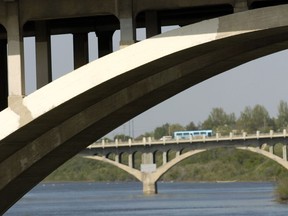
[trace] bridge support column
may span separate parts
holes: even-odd
[[[142,179],[143,187],[143,193],[146,195],[150,195],[157,194],[158,192],[157,186],[157,182],[152,179],[152,174],[150,173],[143,173],[143,181]]]
[[[142,164],[153,164],[154,160],[153,155],[153,153],[151,152],[147,153],[143,153],[142,156]]]
[[[96,35],[98,39],[98,54],[99,58],[104,56],[113,52],[113,42],[112,38],[113,38],[114,31],[96,31]]]
[[[121,159],[118,153],[117,155],[116,153],[115,158],[115,162],[120,163],[121,163]]]
[[[162,153],[163,165],[167,163],[168,161],[168,155],[166,151],[165,151]]]
[[[25,90],[24,69],[24,56],[23,39],[21,33],[21,27],[19,22],[18,9],[18,1],[16,2],[10,2],[7,5],[7,19],[6,26],[7,30],[8,48],[8,104],[9,106],[21,101],[25,94]]]
[[[235,13],[244,11],[248,10],[247,0],[236,0],[235,3],[234,7],[234,11]]]
[[[38,89],[44,86],[52,81],[51,59],[51,43],[50,36],[46,21],[37,21],[35,22],[36,34],[36,71],[37,89]]]
[[[8,87],[7,62],[7,41],[6,39],[2,39],[1,41],[0,39],[0,112],[8,106]]]
[[[269,153],[274,154],[274,147],[275,146],[271,145],[269,147]]]
[[[283,156],[283,160],[287,161],[287,144],[284,144],[282,148]]]
[[[128,156],[128,165],[130,168],[134,168],[134,154],[130,153]]]
[[[146,38],[148,38],[157,35],[161,33],[161,28],[160,23],[158,17],[157,11],[146,11],[145,13],[146,31]]]
[[[133,0],[123,0],[119,2],[118,9],[119,16],[120,22],[120,49],[135,43],[136,39],[136,31],[134,18],[133,11]]]
[[[74,69],[76,69],[88,63],[89,61],[88,41],[88,34],[86,33],[77,33],[73,34],[73,42],[74,60]]]
[[[156,170],[156,165],[154,162],[153,153],[151,152],[147,152],[149,153],[143,153],[142,156],[142,162],[141,167],[142,177],[143,189],[143,193],[147,195],[152,194],[156,194],[157,192],[157,185],[155,180],[153,180],[153,172],[157,171]]]

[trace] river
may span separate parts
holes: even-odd
[[[275,186],[273,183],[244,183],[240,182],[228,183],[178,183],[174,182],[168,183],[158,182],[158,195],[144,196],[142,193],[142,186],[139,182],[119,183],[95,183],[83,182],[81,183],[41,183],[28,193],[3,215],[8,216],[48,216],[52,215],[63,216],[89,216],[147,216],[147,215],[156,216],[222,216],[286,216],[288,212],[288,205],[279,204],[275,200],[274,192]]]

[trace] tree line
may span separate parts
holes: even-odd
[[[222,135],[227,135],[231,132],[238,134],[245,132],[250,133],[254,133],[258,131],[265,133],[269,132],[271,130],[278,132],[282,132],[284,129],[288,129],[288,105],[286,101],[281,100],[278,106],[278,113],[276,117],[271,117],[269,113],[266,108],[262,105],[257,104],[253,107],[247,106],[244,109],[240,114],[238,118],[236,117],[235,113],[226,113],[223,108],[213,108],[210,113],[206,120],[197,124],[192,121],[186,126],[176,123],[172,124],[166,123],[159,127],[157,127],[151,132],[147,132],[135,139],[140,139],[143,137],[154,137],[155,139],[159,139],[164,136],[170,135],[172,136],[175,131],[186,130],[199,130],[212,129],[214,133],[219,133]],[[122,134],[114,136],[114,140],[115,139],[127,140],[132,137]]]

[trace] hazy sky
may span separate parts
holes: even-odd
[[[265,106],[269,112],[271,116],[276,116],[278,112],[277,108],[279,104],[280,100],[288,101],[288,49],[287,50],[247,63],[203,82],[163,102],[131,120],[110,133],[110,138],[119,133],[137,136],[146,132],[152,131],[157,127],[167,123],[179,123],[183,125],[187,125],[192,121],[196,124],[206,119],[213,108],[222,107],[226,113],[235,113],[237,117],[246,106],[253,106],[257,104]],[[52,62],[53,78],[56,79],[64,74],[73,70],[73,64],[72,35],[67,36],[56,36],[52,37]],[[28,38],[24,40],[25,52],[25,66],[27,95],[35,90],[35,53],[34,38]],[[97,40],[95,34],[89,33],[90,53],[90,60],[96,59],[98,54],[94,52],[97,45]],[[116,48],[119,41],[119,33],[116,33],[114,41]],[[140,29],[137,40],[143,39],[143,33]]]

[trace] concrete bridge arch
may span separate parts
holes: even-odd
[[[151,149],[149,154],[153,155],[153,159],[149,161],[149,155],[142,151],[142,163],[143,161],[143,156],[148,158],[145,162],[150,162],[149,166],[155,165],[155,170],[147,171],[135,168],[132,166],[121,163],[121,159],[119,160],[118,156],[120,157],[124,153],[122,152],[118,155],[117,154],[114,161],[113,158],[107,158],[107,156],[94,155],[92,156],[83,156],[89,159],[96,160],[111,164],[119,168],[133,176],[140,181],[143,185],[143,193],[148,195],[158,193],[157,187],[157,183],[160,178],[166,173],[181,162],[197,154],[202,153],[209,150],[223,147],[222,144],[213,143],[215,144],[205,147],[199,145],[191,150],[191,145],[188,151],[183,152],[184,148],[175,148],[178,150],[174,150],[175,146],[171,146],[171,149],[167,149],[162,153],[164,158],[164,152],[166,153],[169,151],[177,151],[175,157],[168,161],[164,161],[161,165],[156,168],[155,152],[159,150],[156,150]],[[259,146],[255,142],[255,145],[251,146],[240,147],[236,145],[235,147],[228,147],[243,151],[248,151],[265,157],[277,163],[283,167],[288,170],[287,153],[287,145],[283,144],[283,150],[282,157],[278,156],[271,150],[274,146],[270,144],[268,151],[263,148],[261,143]],[[132,154],[135,152],[131,152]]]
[[[9,207],[56,168],[90,144],[121,124],[160,102],[196,84],[236,66],[260,57],[282,50],[287,49],[288,45],[288,12],[288,5],[266,8],[231,15],[201,22],[160,35],[128,47],[84,66],[69,74],[45,86],[23,99],[16,97],[9,107],[0,113],[0,122],[8,122],[4,125],[0,125],[0,167],[1,177],[0,185],[1,213],[5,212]]]

